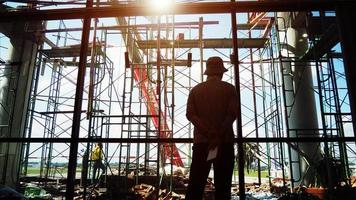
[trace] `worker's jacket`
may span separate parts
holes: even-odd
[[[217,79],[210,79],[194,87],[191,91],[188,98],[186,115],[188,120],[194,124],[194,143],[204,143],[209,142],[208,136],[210,130],[218,130],[222,142],[232,143],[234,138],[233,128],[232,125],[236,118],[237,102],[237,93],[233,85]]]
[[[91,160],[102,160],[103,155],[102,154],[102,148],[101,150],[99,146],[96,146],[92,151],[91,156]]]

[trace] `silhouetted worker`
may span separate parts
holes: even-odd
[[[97,179],[96,174],[96,172],[99,168],[98,175],[99,177],[100,175],[100,168],[102,171],[102,173],[105,173],[106,168],[104,164],[102,162],[103,156],[102,143],[99,142],[92,151],[91,155],[91,159],[94,163],[93,164],[93,176],[92,178],[93,182]]]
[[[206,81],[195,86],[191,91],[188,98],[186,115],[188,120],[194,124],[194,135],[193,154],[190,172],[190,176],[186,196],[186,200],[201,200],[203,195],[209,172],[213,163],[214,170],[215,200],[226,200],[231,198],[231,186],[234,163],[234,140],[233,123],[236,118],[237,94],[234,86],[222,80],[223,73],[227,71],[223,64],[223,60],[219,57],[210,57],[206,63],[206,71],[203,73],[208,76]],[[207,161],[209,151],[214,150],[217,146],[217,154],[215,158],[211,160]]]

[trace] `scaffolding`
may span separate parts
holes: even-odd
[[[231,13],[226,12],[213,21],[209,17],[193,16],[191,21],[176,21],[181,15],[137,16],[118,16],[107,20],[99,17],[88,20],[93,24],[88,31],[89,42],[86,51],[85,74],[83,106],[87,109],[81,111],[80,132],[79,139],[65,140],[71,136],[77,81],[75,77],[81,67],[78,60],[82,54],[80,42],[82,28],[72,25],[82,23],[78,20],[47,21],[41,33],[44,42],[39,48],[32,80],[31,95],[26,119],[25,136],[22,162],[21,177],[37,175],[45,184],[51,178],[57,179],[66,178],[66,166],[61,165],[58,160],[65,163],[69,161],[71,143],[77,143],[81,149],[75,157],[84,165],[89,162],[87,171],[76,169],[74,173],[80,172],[85,196],[91,175],[91,162],[84,159],[90,154],[95,142],[104,142],[104,160],[107,170],[101,178],[108,188],[114,181],[119,193],[127,193],[133,185],[148,182],[156,187],[175,191],[173,180],[174,172],[177,168],[186,168],[190,165],[193,127],[185,118],[186,99],[192,87],[204,80],[202,76],[205,60],[212,55],[221,55],[228,69],[224,80],[235,85],[236,75],[234,70],[238,69],[239,82],[241,124],[236,125],[235,132],[242,131],[242,138],[237,137],[236,142],[239,150],[243,149],[245,162],[234,170],[244,173],[244,168],[257,170],[257,181],[260,185],[266,178],[271,186],[273,178],[283,178],[283,186],[291,189],[306,183],[317,186],[319,181],[326,187],[334,187],[340,180],[351,184],[352,166],[356,159],[355,144],[350,137],[355,137],[343,59],[336,27],[335,12],[295,12],[283,13],[255,11],[238,13],[236,27],[237,38],[232,34],[234,25],[228,24],[231,31],[222,37],[213,37],[205,31],[229,18]],[[310,96],[315,102],[315,116],[310,115],[316,126],[295,126],[295,114],[299,96],[303,89],[311,90]],[[305,31],[299,42],[307,45],[304,52],[299,55],[292,53],[293,47],[289,45],[291,28]],[[308,175],[320,173],[320,164],[325,164],[329,177],[325,180],[309,180]],[[136,5],[137,1],[95,2],[93,7],[102,8],[119,4]],[[241,191],[245,184],[244,175],[238,181],[235,173],[233,185],[239,185]],[[31,174],[33,160],[39,160],[39,173]],[[44,138],[43,142],[32,143],[30,138]],[[334,174],[333,166],[340,170],[340,174]],[[314,146],[311,151],[304,147],[310,144]],[[262,177],[262,171],[267,171],[268,177]],[[79,1],[75,6],[82,7]],[[310,85],[303,85],[310,80]]]
[[[32,85],[31,96],[26,129],[26,137],[60,138],[68,136],[71,127],[69,123],[72,119],[73,109],[72,103],[74,98],[73,88],[67,86],[75,84],[73,76],[76,72],[78,63],[76,60],[79,55],[79,45],[68,45],[68,39],[77,40],[72,37],[70,32],[65,32],[65,22],[59,21],[59,29],[63,29],[63,32],[59,32],[55,35],[56,41],[48,48],[41,47],[39,51]],[[98,38],[94,36],[93,41],[90,46],[90,56],[88,56],[88,69],[93,71],[90,82],[87,89],[85,90],[88,95],[87,100],[87,110],[81,111],[87,115],[81,119],[87,122],[87,128],[83,124],[81,128],[87,133],[84,137],[100,137],[103,135],[108,138],[108,132],[99,132],[98,127],[100,122],[91,116],[110,115],[113,89],[113,62],[106,56],[106,37],[104,30]],[[51,160],[58,158],[69,159],[65,152],[68,151],[69,144],[59,147],[52,143],[44,143],[39,146],[34,147],[29,143],[24,146],[25,150],[23,164],[23,175],[27,175],[27,169],[29,160],[37,151],[41,151],[40,160],[41,160],[39,176],[46,179],[49,177],[56,177],[56,173],[62,173],[56,169],[60,166],[55,166],[56,162]],[[87,149],[85,147],[79,155],[82,156]],[[65,177],[65,174],[60,174],[61,177]],[[82,143],[83,147],[87,146]]]

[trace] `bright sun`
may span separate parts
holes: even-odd
[[[160,11],[164,11],[170,8],[173,2],[173,0],[150,0],[150,2],[153,8]]]

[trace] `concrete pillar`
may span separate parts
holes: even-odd
[[[7,125],[0,130],[0,137],[24,137],[25,120],[27,111],[28,101],[30,95],[32,78],[35,64],[35,59],[37,52],[37,39],[34,34],[27,33],[26,30],[29,27],[33,28],[36,27],[38,28],[39,22],[30,23],[20,22],[15,22],[10,24],[0,24],[0,31],[9,38],[12,46],[10,58],[8,66],[0,82],[0,101],[4,107],[0,111],[0,124]],[[22,151],[22,143],[0,143],[0,184],[14,187],[18,180],[18,175],[20,167],[20,162]]]
[[[289,129],[301,129],[297,131],[290,131],[290,137],[317,137],[319,133],[312,130],[304,130],[307,129],[318,129],[318,122],[315,98],[314,95],[313,86],[312,71],[309,63],[297,61],[287,61],[282,63],[284,74],[284,82],[286,87],[289,91],[285,92],[288,115],[288,123]],[[297,58],[302,56],[307,51],[307,39],[302,36],[306,32],[304,28],[300,28],[296,29],[291,27],[294,18],[288,13],[279,13],[278,25],[280,30],[280,41],[282,50],[281,52],[283,57]],[[292,150],[292,154],[291,157],[293,161],[300,159],[301,163],[292,163],[292,174],[296,184],[300,184],[302,183],[306,185],[313,184],[315,181],[315,168],[312,167],[308,169],[308,163],[302,158],[298,152]],[[317,163],[321,158],[321,153],[318,144],[308,143],[299,143],[299,149]]]

